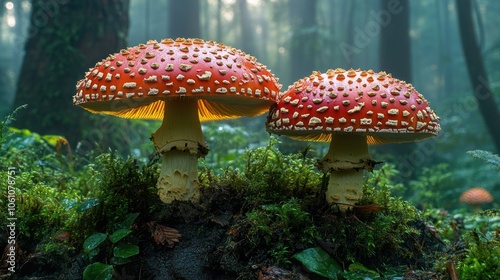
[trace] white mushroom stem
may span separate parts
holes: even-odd
[[[355,203],[361,199],[363,192],[363,172],[365,169],[370,170],[373,168],[373,162],[370,158],[368,150],[368,146],[366,140],[366,136],[362,135],[342,134],[332,135],[329,151],[319,164],[325,172],[330,172],[329,184],[326,194],[326,200],[330,203],[336,203],[339,208],[344,211],[352,207]]]
[[[188,99],[180,98],[178,99],[165,101],[165,109],[163,122],[159,129],[152,136],[152,140],[158,153],[162,154],[162,164],[159,178],[157,183],[158,193],[161,200],[165,203],[170,203],[175,200],[186,201],[197,201],[199,197],[198,164],[198,157],[205,156],[208,151],[206,147],[199,119],[197,101],[193,99]]]

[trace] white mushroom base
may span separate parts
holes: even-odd
[[[325,172],[330,172],[329,184],[326,194],[326,198],[327,202],[336,204],[342,212],[349,209],[362,198],[363,192],[363,176],[364,170],[372,170],[375,162],[371,160],[368,150],[368,146],[366,140],[366,136],[360,135],[337,134],[332,136],[328,153],[325,156],[320,162],[320,168]]]
[[[199,198],[199,186],[197,170],[198,160],[198,156],[194,154],[190,154],[186,151],[172,150],[163,155],[162,166],[157,184],[158,194],[163,203],[170,203],[175,200],[184,201],[197,201]]]
[[[165,203],[170,203],[176,200],[197,202],[199,198],[198,163],[198,158],[204,156],[208,153],[208,149],[205,145],[199,119],[197,100],[181,98],[166,101],[164,117],[162,125],[152,136],[152,140],[158,153],[162,156],[162,165],[159,178],[157,184],[158,194],[161,200]]]

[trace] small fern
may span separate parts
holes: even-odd
[[[9,134],[8,127],[13,120],[15,120],[14,116],[20,109],[24,109],[28,106],[26,104],[24,105],[22,105],[17,108],[10,114],[6,116],[4,121],[0,121],[0,146],[1,148],[1,144],[5,141],[5,139]]]
[[[497,155],[487,151],[481,150],[474,150],[470,151],[465,152],[471,156],[475,158],[478,158],[483,160],[489,164],[493,165],[496,169],[496,170],[500,170],[500,157]]]

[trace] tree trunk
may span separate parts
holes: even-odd
[[[223,30],[222,17],[222,13],[223,5],[222,0],[217,0],[216,20],[216,41],[221,42],[223,39]]]
[[[315,68],[314,57],[318,35],[315,28],[316,26],[316,12],[317,0],[310,0],[306,1],[300,0],[289,0],[289,7],[292,30],[293,30],[290,49],[291,68],[291,79],[295,81],[296,80],[304,77],[310,75],[313,70],[320,70]]]
[[[493,140],[497,153],[500,153],[500,131],[499,126],[500,114],[494,98],[493,92],[489,84],[487,75],[480,49],[477,41],[474,21],[472,17],[473,10],[471,0],[455,0],[457,10],[459,27],[460,31],[462,47],[465,58],[467,64],[470,82],[474,91],[474,96],[477,102],[487,128]]]
[[[258,56],[255,50],[254,37],[254,33],[255,31],[254,26],[251,21],[250,14],[248,11],[248,5],[246,0],[237,0],[238,6],[239,20],[241,31],[241,48],[244,52],[252,55],[253,56]]]
[[[200,25],[200,5],[199,0],[171,0],[169,4],[169,36],[174,39],[179,37],[186,38],[199,38],[201,34]]]
[[[380,34],[379,61],[380,70],[390,73],[395,77],[410,83],[412,78],[410,41],[409,30],[409,21],[410,9],[408,0],[399,0],[399,8],[390,12],[388,8],[392,0],[382,0],[380,10],[377,17],[381,32]],[[405,162],[415,148],[415,143],[408,143],[404,144],[388,145],[379,148],[384,153],[397,155],[395,159],[399,162]],[[401,173],[402,176],[409,177],[413,175],[413,170],[407,170]]]
[[[128,16],[129,0],[114,0],[102,1],[98,0],[76,1],[32,0],[32,14],[25,47],[25,55],[19,76],[14,106],[28,104],[28,108],[16,115],[17,121],[12,125],[22,128],[27,128],[38,133],[64,135],[72,145],[76,145],[77,141],[85,140],[92,146],[98,143],[107,148],[114,141],[113,137],[118,136],[114,130],[115,126],[107,124],[103,117],[93,117],[92,114],[72,105],[72,97],[75,93],[75,85],[78,80],[83,78],[85,72],[97,62],[124,47],[129,23]],[[121,139],[118,143],[123,144]]]
[[[393,0],[381,0],[381,10],[386,11],[388,16],[390,14],[390,19],[384,25],[384,19],[381,13],[380,19],[381,25],[380,50],[380,69],[392,73],[396,77],[407,82],[411,82],[412,75],[411,70],[411,61],[409,29],[409,23],[410,9],[408,0],[399,0],[401,8],[398,13],[390,13],[387,9],[389,2],[393,2]]]

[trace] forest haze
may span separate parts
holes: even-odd
[[[314,70],[324,72],[330,68],[359,68],[390,72],[395,77],[411,82],[429,101],[440,117],[443,130],[440,136],[427,142],[387,147],[377,147],[376,151],[386,155],[396,151],[392,158],[400,162],[403,170],[431,163],[452,162],[464,158],[467,150],[482,149],[498,153],[500,148],[499,113],[500,45],[499,20],[500,2],[492,0],[424,0],[420,1],[394,0],[371,1],[367,0],[268,0],[147,1],[135,0],[92,1],[48,0],[0,1],[2,19],[0,43],[3,49],[0,62],[2,89],[0,96],[0,114],[5,115],[22,104],[28,104],[29,109],[18,112],[14,126],[42,134],[64,135],[74,148],[78,142],[89,148],[96,143],[125,151],[140,142],[146,147],[148,136],[135,134],[123,129],[128,126],[140,126],[135,130],[151,133],[148,122],[136,122],[91,115],[71,104],[75,84],[95,62],[125,47],[169,37],[197,37],[207,40],[213,40],[238,48],[254,56],[271,70],[279,78],[284,90],[296,80],[308,75]],[[262,118],[246,119],[228,123],[234,128],[245,126],[244,131],[253,132],[248,144],[259,145],[265,135]],[[295,152],[305,147],[308,143],[292,144],[285,140],[284,146]],[[220,125],[207,123],[208,128],[223,129]]]
[[[500,16],[500,0],[0,0],[0,190],[0,221],[4,221],[4,230],[0,232],[0,279],[194,279],[198,280],[309,279],[500,279]]]

